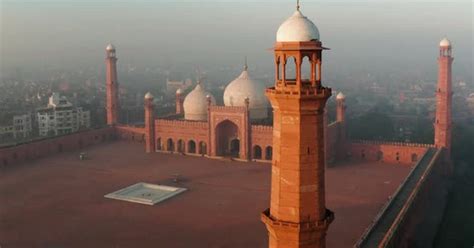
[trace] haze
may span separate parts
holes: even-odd
[[[273,46],[278,25],[293,13],[295,6],[294,1],[223,1],[219,2],[203,1],[38,1],[3,1],[1,7],[1,48],[2,76],[8,76],[20,68],[24,71],[39,71],[54,68],[60,70],[91,68],[102,70],[105,46],[110,41],[117,47],[120,66],[124,67],[171,68],[200,67],[209,69],[241,68],[244,56],[248,56],[250,67],[258,71],[259,76],[274,74],[272,53],[267,50]],[[438,41],[446,35],[454,43],[455,69],[455,79],[472,83],[472,50],[473,44],[472,19],[472,1],[431,2],[423,1],[303,1],[301,3],[303,13],[315,22],[320,31],[323,44],[333,49],[325,54],[326,79],[350,83],[353,74],[373,74],[391,76],[400,72],[418,79],[436,80],[436,61]]]

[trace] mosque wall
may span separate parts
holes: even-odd
[[[271,160],[272,155],[273,151],[273,126],[255,125],[251,125],[251,145],[252,143],[251,156],[252,160]]]
[[[29,161],[55,154],[63,152],[73,151],[97,144],[116,139],[115,131],[113,127],[100,128],[102,129],[87,130],[61,136],[51,137],[14,145],[0,148],[0,166],[11,166],[25,161]]]
[[[400,221],[393,224],[390,231],[384,240],[385,247],[433,247],[438,228],[442,221],[443,214],[448,201],[450,184],[451,167],[451,163],[447,158],[447,152],[444,148],[437,151],[437,152],[420,178],[419,177],[415,188],[411,193],[409,200],[404,205],[400,214]]]
[[[428,148],[433,147],[433,145],[427,144],[406,143],[398,142],[389,142],[367,141],[351,141],[348,145],[348,152],[349,156],[353,159],[363,159],[371,161],[383,161],[389,163],[398,163],[402,164],[411,165],[415,163],[420,159],[421,159]]]
[[[137,126],[117,125],[116,124],[115,128],[117,135],[118,138],[122,140],[132,141],[133,142],[144,143],[145,137],[145,128],[143,127]]]
[[[207,154],[208,140],[209,135],[208,122],[179,120],[171,120],[155,119],[155,128],[156,150],[166,152],[175,152],[195,154]]]
[[[448,200],[452,169],[452,164],[445,149],[428,148],[427,152],[417,164],[405,181],[401,184],[398,190],[377,216],[369,227],[356,244],[355,247],[425,247],[432,247],[439,226],[442,221],[443,214]],[[379,235],[381,233],[385,234],[383,236]]]

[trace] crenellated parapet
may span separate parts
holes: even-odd
[[[247,108],[244,106],[221,106],[214,105],[210,106],[210,111],[213,112],[219,112],[223,113],[234,112],[243,112],[247,111]]]
[[[252,125],[251,128],[252,128],[252,132],[271,132],[273,131],[273,127],[272,126],[262,125]]]
[[[196,127],[203,128],[207,128],[208,125],[207,122],[201,121],[178,120],[176,120],[156,119],[155,120],[155,124],[156,128],[165,127],[163,126],[169,127],[169,126],[173,127],[186,128],[192,128]]]
[[[347,155],[349,158],[373,161],[381,161],[391,163],[397,163],[411,165],[415,164],[425,153],[429,148],[433,148],[434,146],[430,144],[407,143],[401,142],[368,141],[366,140],[360,140],[356,141],[353,141],[348,144]]]
[[[417,147],[432,148],[436,146],[432,144],[415,143],[401,142],[399,142],[381,141],[361,140],[351,140],[352,143],[364,144],[375,145],[387,145],[394,146],[413,147]]]

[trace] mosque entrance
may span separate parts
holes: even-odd
[[[232,139],[230,142],[230,155],[233,157],[239,157],[240,149],[240,141],[237,139]]]
[[[240,142],[239,137],[238,126],[234,123],[228,120],[225,120],[217,125],[216,130],[216,152],[218,156],[224,156],[239,157],[240,153]]]

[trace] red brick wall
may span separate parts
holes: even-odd
[[[58,137],[47,138],[23,144],[0,148],[0,166],[11,166],[26,161],[31,160],[62,152],[78,150],[85,147],[115,139],[115,133],[113,127],[108,127],[100,129],[90,130],[75,133]]]
[[[273,154],[273,126],[253,125],[251,127],[251,157],[254,161],[255,159],[260,160],[272,160],[268,153],[266,149],[271,149]],[[257,149],[261,149],[261,154],[260,159],[257,153],[255,152],[259,150]]]
[[[352,159],[364,159],[372,161],[382,161],[390,163],[397,163],[410,165],[416,163],[424,154],[429,147],[433,147],[433,145],[423,144],[388,142],[362,141],[352,141],[349,145],[348,151]]]
[[[183,152],[189,152],[190,142],[194,142],[196,148],[194,153],[199,153],[199,146],[200,142],[206,143],[206,148],[209,146],[208,141],[208,123],[206,122],[193,121],[177,120],[170,120],[157,119],[155,122],[155,131],[156,147],[159,148],[161,142],[161,151],[168,151],[168,139],[172,139],[174,147],[173,150],[175,153],[178,149],[178,141],[181,140],[184,144]]]
[[[145,129],[144,127],[132,126],[120,125],[116,125],[115,128],[117,135],[118,139],[136,142],[143,143],[145,138]]]

